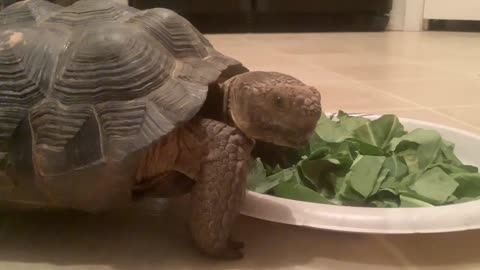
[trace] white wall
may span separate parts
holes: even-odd
[[[388,30],[397,31],[419,31],[423,30],[423,13],[425,0],[393,0],[392,5],[392,10],[390,15],[390,19],[388,27]]]
[[[480,20],[480,0],[459,0],[455,1],[451,0],[425,0],[424,18],[435,19],[460,20]]]
[[[392,3],[392,9],[390,14],[389,23],[387,27],[388,30],[396,31],[400,31],[404,29],[404,24],[405,10],[406,0],[393,0]]]
[[[424,20],[424,8],[425,0],[406,0],[405,10],[404,27],[403,31],[421,31],[423,30]]]
[[[391,18],[388,26],[388,30],[399,31],[420,31],[424,30],[425,21],[429,19],[462,20],[476,20],[480,21],[480,0],[397,0],[393,0],[392,5]]]
[[[399,31],[419,31],[423,30],[424,14],[424,6],[425,0],[393,0],[392,5],[391,17],[389,23],[388,30]]]

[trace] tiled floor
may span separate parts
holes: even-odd
[[[134,216],[98,217],[64,214],[16,214],[5,217],[0,223],[0,270],[114,269],[118,270],[203,269],[279,269],[392,270],[402,269],[441,270],[449,269],[480,270],[480,231],[428,235],[392,236],[347,234],[306,229],[242,217],[234,234],[246,243],[246,259],[235,262],[222,262],[205,259],[192,250],[178,207],[167,207],[168,211],[159,213],[157,217]],[[323,95],[323,104],[327,111],[343,110],[353,112],[393,113],[401,116],[425,120],[456,127],[480,134],[480,33],[392,33],[279,34],[271,35],[212,35],[208,37],[219,50],[240,60],[252,69],[273,70],[289,73],[320,89]]]

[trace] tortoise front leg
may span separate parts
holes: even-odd
[[[188,180],[185,184],[184,189],[177,189],[183,179],[193,179],[194,181],[191,192],[191,211],[189,225],[193,240],[198,249],[205,254],[218,258],[235,259],[244,257],[240,249],[244,247],[242,243],[231,240],[232,227],[241,207],[246,189],[246,180],[249,168],[253,146],[253,141],[249,140],[242,132],[224,123],[205,119],[195,118],[184,126],[178,129],[163,140],[149,148],[140,161],[137,176],[138,183],[134,193],[141,197],[151,195],[174,195],[190,189]]]
[[[240,250],[244,245],[240,242],[232,241],[231,234],[235,219],[238,214],[246,192],[246,180],[249,168],[253,143],[238,130],[223,123],[211,120],[200,120],[193,123],[188,127],[194,135],[205,138],[204,143],[206,150],[200,162],[201,166],[191,193],[191,204],[190,228],[195,245],[204,253],[211,256],[228,259],[238,259],[244,257]]]

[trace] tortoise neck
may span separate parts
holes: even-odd
[[[223,91],[223,105],[222,110],[223,114],[223,121],[227,124],[231,126],[235,125],[234,124],[231,113],[231,105],[230,107],[231,101],[231,95],[230,87],[222,87]]]

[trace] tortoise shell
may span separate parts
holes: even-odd
[[[205,102],[209,85],[217,80],[222,73],[239,62],[216,51],[205,37],[185,19],[171,10],[159,8],[142,11],[110,1],[82,0],[64,8],[43,0],[28,0],[13,4],[0,12],[0,137],[1,182],[10,181],[21,186],[21,178],[34,179],[25,185],[37,185],[50,200],[78,208],[99,208],[118,197],[124,199],[129,193],[136,154],[195,116]],[[83,190],[74,194],[66,192],[73,189]]]

